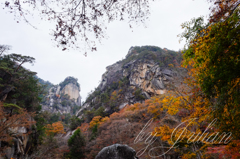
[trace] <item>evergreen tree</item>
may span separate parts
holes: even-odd
[[[85,139],[80,130],[81,129],[77,129],[74,133],[70,138],[68,141],[68,146],[70,147],[70,151],[68,155],[69,158],[74,159],[81,159],[85,158],[85,153],[84,155],[85,151],[84,148],[86,144]]]

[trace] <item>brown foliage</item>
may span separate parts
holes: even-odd
[[[18,133],[19,128],[23,128],[22,127],[30,129],[31,125],[35,124],[35,122],[32,118],[35,114],[31,112],[27,112],[27,111],[21,108],[19,108],[14,105],[9,105],[9,107],[5,108],[3,103],[1,101],[0,103],[0,140],[1,142],[5,142],[5,144],[10,144],[12,143],[13,135],[24,135]],[[31,133],[31,131],[28,131],[26,135]],[[1,148],[0,151],[1,153]]]
[[[222,21],[226,19],[231,16],[234,11],[235,11],[238,6],[239,6],[240,2],[239,0],[208,0],[213,3],[212,7],[210,8],[211,12],[210,22],[217,22]]]
[[[148,113],[148,109],[150,101],[148,101],[148,104],[144,103],[137,103],[133,105],[129,105],[127,106],[119,112],[116,112],[111,115],[110,114],[109,120],[106,121],[99,125],[98,130],[98,135],[96,139],[91,141],[87,142],[86,149],[87,153],[86,154],[88,159],[94,159],[94,158],[102,148],[118,143],[121,144],[126,144],[138,151],[145,148],[148,145],[144,144],[145,140],[134,143],[134,141],[143,128],[144,126],[147,122],[153,115],[150,113]],[[159,123],[155,121],[144,131],[146,134],[150,134]],[[140,157],[149,158],[150,158],[147,154],[147,150],[144,155]],[[154,144],[150,146],[160,146],[158,145],[154,145],[155,143]],[[146,136],[145,134],[145,138],[146,140]]]
[[[61,136],[52,137],[49,136],[45,138],[43,144],[39,145],[38,146],[37,151],[36,151],[28,158],[35,159],[44,159],[42,158],[49,159],[60,159],[64,158],[64,154],[67,152],[69,152],[69,149],[67,145],[67,139]]]

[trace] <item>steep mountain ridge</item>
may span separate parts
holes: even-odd
[[[65,80],[58,85],[52,85],[47,91],[46,95],[45,95],[41,104],[42,106],[42,111],[47,111],[53,113],[68,114],[75,114],[75,112],[76,108],[80,106],[81,104],[80,87],[79,83],[78,83],[76,78],[72,77],[67,77]]]
[[[141,102],[155,95],[162,94],[173,87],[178,85],[181,80],[180,74],[184,71],[182,68],[179,68],[182,58],[181,53],[153,46],[143,46],[141,47],[131,47],[126,56],[126,58],[111,65],[106,68],[106,72],[102,76],[101,81],[99,85],[92,94],[90,94],[83,105],[77,113],[77,117],[82,118],[85,114],[88,121],[94,116],[97,115],[108,115],[123,108],[126,104],[133,104],[137,102]],[[173,86],[172,82],[176,83]]]

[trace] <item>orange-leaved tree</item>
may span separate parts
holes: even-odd
[[[186,147],[192,147],[192,151],[187,152],[181,157],[186,158],[205,158],[209,157],[211,153],[225,152],[225,154],[219,153],[219,158],[229,157],[232,158],[238,158],[240,148],[239,144],[235,144],[239,141],[240,131],[240,126],[238,122],[240,119],[240,97],[240,76],[239,72],[240,64],[239,56],[240,44],[240,32],[239,17],[240,19],[239,3],[234,3],[237,1],[228,1],[220,0],[216,5],[219,10],[213,13],[218,19],[215,21],[210,20],[208,24],[204,24],[203,18],[194,19],[190,22],[182,24],[185,31],[181,36],[187,39],[187,48],[184,52],[184,59],[183,66],[189,70],[190,77],[186,79],[186,82],[188,87],[188,92],[176,91],[178,95],[175,97],[170,97],[169,99],[173,98],[174,100],[181,99],[177,104],[180,112],[181,109],[186,109],[185,114],[182,119],[182,121],[189,121],[182,125],[189,128],[184,132],[189,135],[183,136],[179,143]],[[172,133],[175,129],[160,127],[161,128],[156,128],[154,133],[170,142],[169,137],[166,137],[166,131]],[[193,140],[198,138],[200,134],[205,132],[204,129],[210,121],[216,121],[212,127],[212,129],[207,131],[205,139],[209,140],[202,140],[196,144]],[[226,146],[221,140],[220,133],[223,133],[222,138],[229,136],[230,143]],[[205,154],[200,151],[210,144],[215,144],[217,147],[211,150],[208,148]],[[183,131],[175,132],[176,141]],[[235,140],[231,141],[232,136]],[[171,103],[173,100],[167,100]]]
[[[52,124],[48,124],[46,127],[46,133],[49,137],[50,136],[58,134],[65,134],[64,127],[61,121],[57,121],[59,122],[56,122]]]

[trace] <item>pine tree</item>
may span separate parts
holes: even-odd
[[[85,153],[84,155],[85,151],[84,148],[86,144],[84,136],[82,134],[80,129],[77,129],[74,133],[70,138],[68,141],[68,145],[70,149],[70,153],[69,151],[68,157],[72,159],[81,159],[85,158]]]

